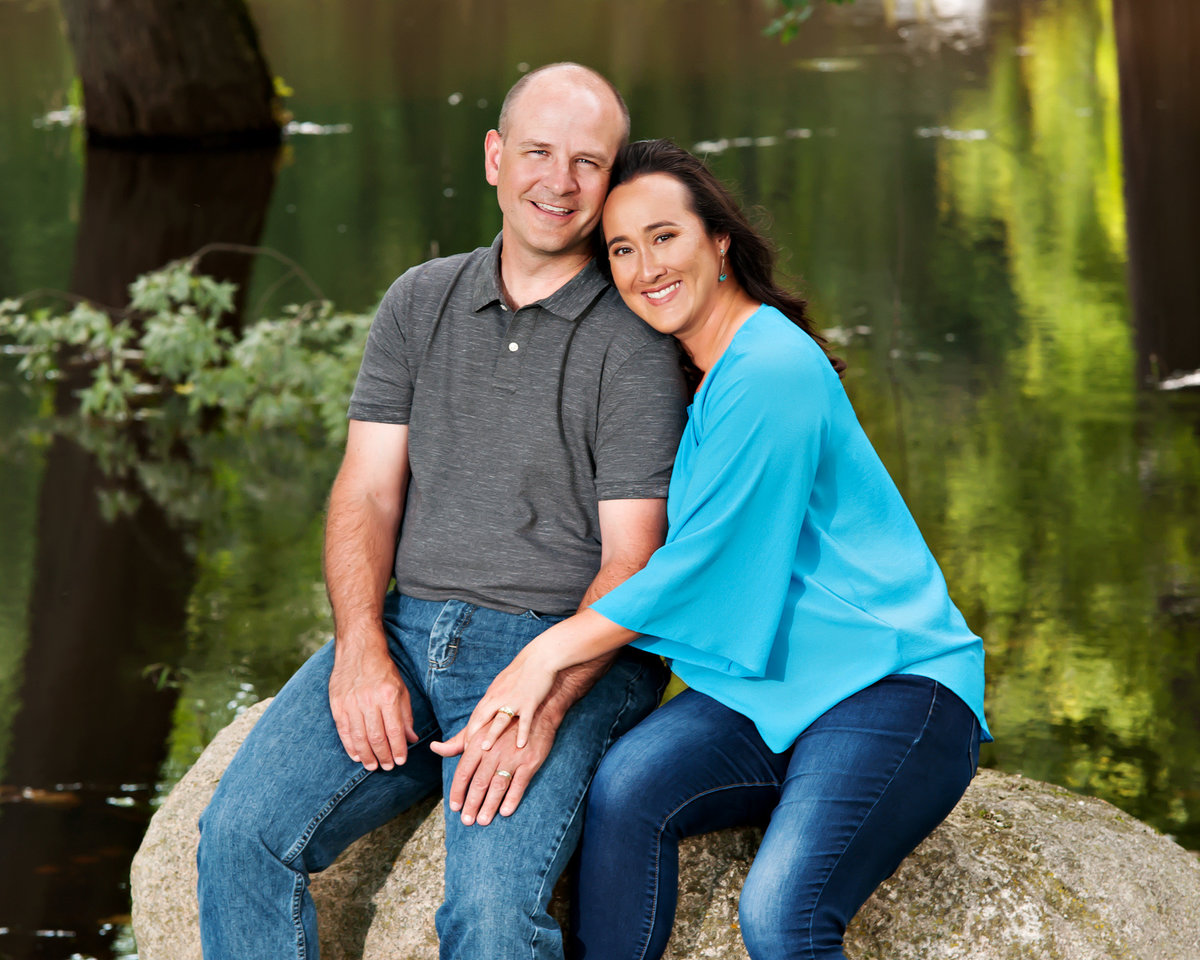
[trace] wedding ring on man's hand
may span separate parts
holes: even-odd
[[[514,708],[508,706],[505,706],[498,708],[497,713],[504,714],[510,719],[511,719],[517,714]]]
[[[511,772],[504,770],[496,770],[495,776],[503,778],[507,780],[511,779],[513,775]]]

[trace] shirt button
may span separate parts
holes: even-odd
[[[508,344],[508,350],[511,352],[516,352],[519,348],[519,344],[514,341]]]

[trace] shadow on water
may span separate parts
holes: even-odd
[[[1118,53],[1130,287],[1133,306],[1139,382],[1200,369],[1200,274],[1196,267],[1200,246],[1200,57],[1200,6],[1189,0],[1139,5],[1132,0],[1113,0]]]
[[[179,662],[184,651],[186,607],[195,573],[182,531],[144,491],[134,473],[108,467],[74,438],[55,436],[47,453],[38,502],[35,561],[20,706],[12,727],[0,812],[0,848],[6,852],[0,892],[9,931],[2,946],[36,956],[70,932],[74,948],[107,957],[108,925],[128,915],[128,864],[143,834],[158,772],[164,760],[176,694],[146,674],[148,665]],[[127,285],[139,275],[214,242],[252,245],[258,242],[275,179],[276,149],[206,153],[144,153],[92,148],[87,151],[84,195],[71,284],[73,293],[115,310],[127,305]],[[216,253],[205,259],[204,271],[246,289],[252,263],[246,256]],[[122,440],[134,450],[145,450],[144,437],[136,420],[124,429]],[[70,414],[76,404],[68,382],[57,391],[57,413]]]

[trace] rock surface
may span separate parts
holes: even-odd
[[[956,810],[870,899],[848,930],[846,954],[855,960],[1200,960],[1200,859],[1106,803],[1039,782],[985,770],[978,775]],[[323,960],[437,960],[433,914],[442,897],[443,824],[439,807],[425,806],[359,840],[332,868],[313,878],[312,889],[321,921],[321,948]],[[134,928],[141,960],[199,960],[194,861],[198,819],[230,758],[265,705],[259,704],[222,731],[156,813],[132,867]],[[681,894],[678,920],[667,958],[745,959],[737,926],[737,895],[759,837],[756,830],[724,831],[685,842],[681,854]]]

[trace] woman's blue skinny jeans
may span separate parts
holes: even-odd
[[[738,914],[743,938],[752,960],[831,960],[842,957],[845,926],[871,894],[954,807],[976,772],[980,726],[970,709],[946,687],[921,676],[893,674],[835,705],[804,731],[789,751],[772,754],[748,719],[695,690],[685,691],[641,722],[608,752],[592,785],[586,814],[572,927],[577,957],[589,960],[656,960],[665,950],[674,922],[678,876],[678,843],[681,838],[735,825],[767,823],[765,834],[742,891]]]

